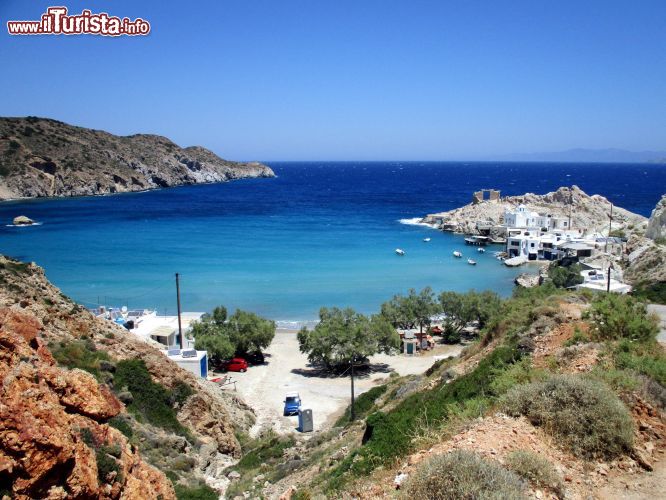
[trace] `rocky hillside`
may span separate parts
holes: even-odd
[[[659,202],[651,214],[646,231],[645,236],[653,240],[666,239],[666,195],[664,195]]]
[[[437,225],[450,230],[467,234],[479,234],[477,223],[493,225],[503,223],[504,211],[514,209],[522,203],[535,212],[568,218],[571,211],[572,228],[586,229],[591,232],[607,233],[610,203],[605,197],[598,195],[589,195],[576,186],[571,187],[561,187],[556,191],[541,195],[529,193],[519,196],[504,197],[498,202],[484,201],[480,203],[471,203],[455,210],[428,215],[421,222]],[[643,232],[647,223],[646,218],[618,207],[613,207],[613,229],[628,232]]]
[[[253,412],[234,395],[181,369],[155,348],[108,321],[99,320],[64,296],[45,279],[42,269],[33,264],[25,264],[0,256],[0,371],[3,395],[0,407],[0,488],[22,498],[62,498],[80,495],[87,498],[174,498],[173,481],[176,491],[210,487],[222,489],[227,481],[222,471],[242,453],[235,433],[248,429],[254,421]]]
[[[228,498],[267,498],[283,500],[301,498],[413,498],[426,499],[491,498],[576,499],[599,498],[654,498],[662,495],[666,475],[666,351],[655,341],[657,322],[646,314],[645,308],[628,297],[581,294],[544,286],[517,292],[513,298],[505,300],[496,316],[481,330],[478,341],[465,348],[459,359],[438,361],[422,375],[394,376],[357,397],[357,421],[342,417],[332,429],[309,436],[283,437],[267,436],[255,451],[264,461],[242,461],[233,468],[241,472],[227,491]],[[402,487],[396,492],[395,480],[399,479]]]
[[[652,301],[664,303],[666,299],[666,194],[656,206],[649,219],[645,236],[633,235],[627,243],[626,252],[621,261],[624,271],[624,277],[633,285],[638,288],[637,293],[643,293]]]
[[[273,177],[275,173],[268,167],[259,163],[241,163],[224,160],[208,150],[198,146],[182,148],[165,137],[144,134],[118,136],[102,131],[73,126],[51,119],[29,117],[25,118],[0,118],[0,200],[39,197],[95,195],[136,191],[191,184],[219,182],[244,178]]]

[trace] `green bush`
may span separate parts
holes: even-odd
[[[493,461],[487,460],[474,453],[462,450],[457,450],[444,455],[438,455],[424,462],[408,480],[405,484],[402,497],[406,499],[440,500],[479,499],[516,499],[525,498],[523,482],[514,474]]]
[[[241,471],[247,471],[258,467],[263,463],[270,461],[272,459],[281,459],[283,455],[284,450],[293,446],[295,442],[293,437],[282,437],[272,432],[267,435],[262,437],[257,440],[252,447],[241,459],[235,467]]]
[[[647,376],[651,378],[666,388],[666,357],[663,350],[659,344],[655,342],[645,343],[638,343],[625,340],[618,343],[614,350],[614,362],[617,368],[622,369],[629,369]]]
[[[204,484],[198,485],[200,486],[190,487],[184,486],[180,484],[174,484],[175,493],[178,500],[216,500],[219,498],[219,494],[215,490]]]
[[[312,496],[309,490],[299,489],[292,494],[291,499],[292,500],[311,500]]]
[[[126,388],[132,394],[133,400],[126,408],[139,419],[189,438],[189,434],[176,418],[176,413],[171,405],[173,400],[173,394],[161,385],[154,382],[149,373],[143,360],[134,359],[120,361],[117,365],[114,380],[114,387],[117,392]]]
[[[375,412],[366,419],[366,431],[363,439],[365,444],[356,452],[349,455],[330,475],[332,489],[338,486],[344,473],[351,470],[355,475],[363,475],[382,464],[386,464],[412,450],[412,439],[417,433],[440,426],[448,417],[458,414],[468,401],[476,400],[474,406],[478,408],[494,400],[497,395],[490,384],[514,363],[520,359],[521,355],[515,346],[500,346],[480,362],[474,370],[446,384],[441,384],[432,390],[414,393],[406,398],[395,408],[387,413]]]
[[[548,275],[556,287],[561,288],[570,288],[575,286],[584,282],[584,279],[580,273],[582,269],[579,264],[575,264],[568,266],[554,265],[553,263],[548,270]]]
[[[110,356],[104,351],[97,350],[93,341],[89,339],[83,340],[75,340],[64,342],[54,343],[49,346],[53,356],[60,365],[71,369],[76,368],[84,370],[92,374],[99,380],[101,379],[100,361],[108,361]]]
[[[585,318],[592,320],[593,326],[590,333],[595,340],[612,340],[629,339],[643,342],[655,339],[659,330],[656,318],[648,314],[645,304],[630,296],[614,294],[604,294],[597,298],[586,313]]]
[[[120,465],[116,459],[120,456],[120,449],[118,445],[110,446],[103,445],[95,450],[96,461],[98,473],[98,477],[101,482],[106,483],[108,474],[112,472],[117,472],[112,482],[121,481],[121,469]]]
[[[637,298],[651,303],[666,304],[666,282],[662,281],[660,282],[643,282],[636,285],[632,291],[632,295]],[[660,244],[666,245],[666,238],[662,238],[662,243]]]
[[[536,487],[541,488],[547,488],[553,492],[560,498],[564,498],[564,485],[562,479],[550,462],[533,452],[520,450],[508,454],[506,462],[507,468]]]
[[[118,430],[128,438],[131,438],[133,435],[133,430],[130,423],[127,418],[125,418],[121,415],[113,417],[107,422],[110,426],[115,428]]]
[[[355,411],[357,419],[365,417],[373,407],[375,402],[381,395],[385,393],[387,389],[386,384],[371,388],[371,389],[355,398]],[[342,427],[350,422],[351,414],[351,404],[346,409],[344,414],[338,419],[334,426],[337,427]]]
[[[542,426],[545,431],[557,437],[577,455],[585,458],[614,457],[630,450],[633,443],[633,422],[627,409],[612,390],[600,381],[568,375],[552,376],[545,381],[518,386],[509,391],[502,399],[502,406],[505,412],[513,416],[525,415],[534,425]]]
[[[179,380],[170,391],[170,401],[171,405],[176,405],[182,406],[185,402],[195,391],[187,384]]]

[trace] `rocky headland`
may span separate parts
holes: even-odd
[[[596,232],[607,235],[611,202],[601,195],[589,195],[576,186],[570,187],[561,187],[555,191],[542,195],[528,193],[523,195],[502,197],[498,200],[486,200],[479,202],[474,202],[453,210],[428,215],[420,221],[442,229],[465,234],[479,234],[483,231],[488,231],[493,234],[493,227],[503,223],[505,211],[514,209],[523,203],[529,209],[538,213],[558,217],[571,217],[571,225],[572,229],[583,228],[590,233]],[[636,233],[643,234],[647,225],[647,218],[614,205],[613,210],[613,230],[622,231],[626,234]]]
[[[267,166],[257,162],[243,163],[224,160],[205,148],[197,146],[181,148],[166,137],[144,134],[118,136],[103,131],[73,126],[56,120],[33,117],[20,118],[0,118],[0,200],[43,197],[95,195],[139,191],[183,185],[221,182],[245,178],[274,177],[274,172]]]
[[[134,337],[131,333],[109,321],[99,319],[72,302],[47,280],[41,268],[0,256],[0,431],[0,482],[3,492],[17,498],[175,498],[174,485],[181,488],[201,487],[204,483],[221,490],[227,482],[224,470],[240,456],[241,449],[235,433],[247,430],[254,422],[254,413],[236,396],[181,369],[156,348]],[[144,395],[119,386],[117,369],[127,360],[141,360],[153,385]],[[160,415],[153,415],[147,406],[162,408]]]

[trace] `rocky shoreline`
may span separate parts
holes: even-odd
[[[214,183],[246,178],[267,178],[276,176],[270,167],[257,162],[244,163],[225,160],[205,148],[197,146],[182,148],[167,138],[155,135],[139,134],[128,136],[118,136],[102,131],[73,126],[46,118],[29,117],[25,118],[0,118],[0,201],[29,198],[86,196],[145,191],[153,189],[197,184]]]
[[[611,204],[609,200],[600,195],[589,195],[576,186],[561,187],[555,191],[542,195],[527,193],[523,195],[502,197],[495,200],[474,201],[462,207],[444,212],[430,214],[421,219],[421,222],[443,230],[472,235],[480,235],[499,236],[501,225],[504,221],[505,210],[513,210],[523,203],[531,210],[556,217],[571,217],[571,228],[585,228],[588,232],[608,233],[608,216]],[[619,230],[631,234],[643,234],[647,225],[647,218],[619,207],[613,206],[613,230]]]

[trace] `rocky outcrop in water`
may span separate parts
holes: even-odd
[[[23,198],[94,195],[138,191],[183,185],[220,182],[244,178],[273,177],[275,173],[268,167],[259,163],[242,163],[224,160],[205,148],[197,146],[182,148],[165,137],[145,134],[118,136],[102,131],[73,126],[51,119],[29,117],[25,118],[0,118],[0,200]]]
[[[447,230],[468,234],[481,234],[479,227],[489,228],[492,235],[492,227],[503,223],[505,211],[514,209],[522,204],[541,214],[567,218],[571,215],[571,228],[576,229],[584,229],[590,232],[607,233],[610,209],[610,201],[599,195],[589,195],[576,186],[560,188],[556,191],[541,195],[529,193],[523,195],[502,197],[499,201],[483,201],[479,203],[471,203],[455,210],[427,215],[421,222],[432,224]],[[636,232],[641,234],[644,230],[647,222],[646,218],[618,207],[613,207],[613,229],[629,233]]]

